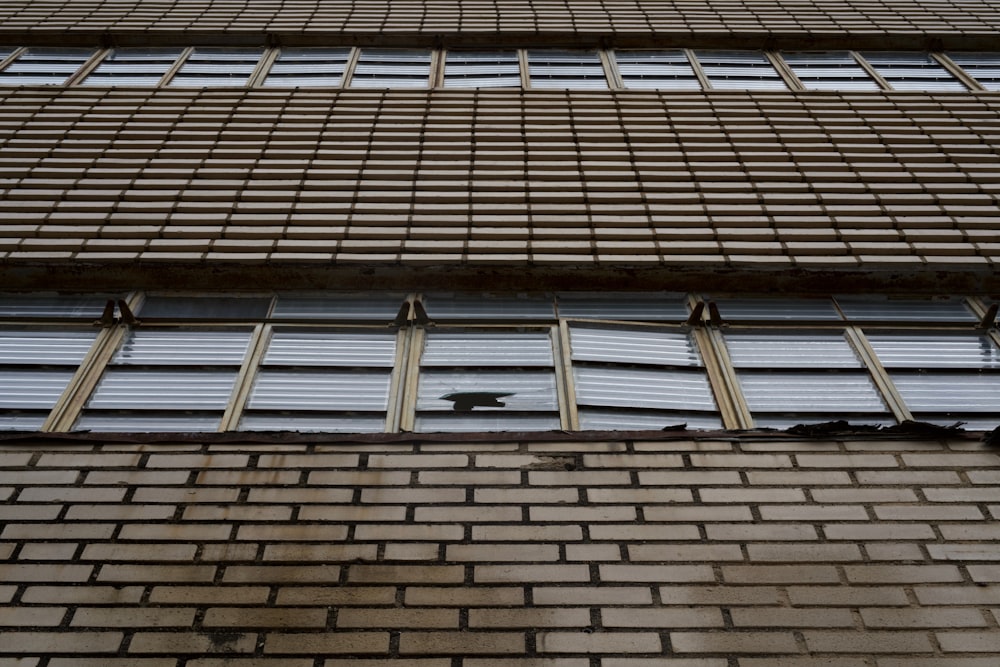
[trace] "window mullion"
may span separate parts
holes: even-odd
[[[572,380],[571,355],[566,321],[561,319],[557,325],[553,325],[550,334],[553,347],[553,354],[554,370],[556,378],[556,392],[560,418],[560,428],[564,430],[579,430],[576,408],[576,398]]]
[[[272,325],[258,324],[255,328],[247,351],[234,384],[233,390],[222,417],[218,430],[222,432],[234,430],[238,430],[239,422],[267,347],[267,342],[270,338],[272,330]]]
[[[893,90],[893,86],[870,64],[867,61],[859,52],[851,51],[850,53],[855,60],[877,83],[883,90]]]
[[[886,404],[898,421],[912,420],[914,416],[910,412],[892,380],[865,336],[861,328],[856,326],[848,326],[845,331],[851,344],[862,360]]]
[[[385,432],[399,432],[401,428],[401,420],[404,413],[405,415],[403,400],[406,393],[404,389],[410,375],[410,358],[412,356],[413,326],[404,326],[397,331],[395,359],[390,381],[390,387],[385,426]]]
[[[156,87],[161,87],[167,85],[169,82],[180,69],[189,57],[194,52],[194,47],[187,47],[178,57],[172,65],[161,78]]]
[[[691,66],[691,67],[703,90],[711,90],[713,87],[709,80],[707,75],[703,69],[693,49],[683,49],[683,51]]]
[[[531,88],[530,81],[530,71],[529,66],[528,53],[526,49],[517,49],[518,57],[521,85],[522,89],[527,89]]]
[[[9,55],[6,58],[0,59],[0,73],[8,66],[20,57],[24,53],[27,51],[27,47],[18,47]]]
[[[103,60],[111,53],[111,49],[100,49],[72,75],[67,79],[64,85],[77,85],[100,65]]]
[[[764,52],[764,56],[770,61],[775,70],[784,81],[790,90],[797,91],[807,90],[805,86],[792,69],[777,52]]]
[[[692,332],[695,341],[699,348],[713,393],[720,411],[724,427],[728,429],[741,429],[752,428],[753,422],[748,406],[740,388],[736,373],[728,354],[721,331],[709,328],[697,327]]]
[[[426,331],[424,327],[412,327],[408,343],[408,357],[406,361],[406,370],[401,384],[402,396],[400,400],[402,407],[402,412],[399,419],[401,431],[412,432],[415,428],[415,414],[417,399],[417,392],[420,370],[420,360],[426,336]]]
[[[245,85],[249,88],[257,88],[261,86],[263,82],[278,56],[279,52],[279,48],[268,48],[258,62],[258,64]]]
[[[605,75],[609,88],[615,90],[625,88],[612,51],[605,49],[600,49],[598,53],[605,71]]]

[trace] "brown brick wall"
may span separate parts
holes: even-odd
[[[364,263],[383,266],[469,266],[515,273],[526,267],[758,268],[790,270],[920,271],[940,269],[993,272],[1000,248],[994,231],[1000,219],[1000,105],[996,93],[914,94],[556,92],[108,90],[5,89],[0,114],[0,260],[9,272],[38,261],[52,268],[88,262],[126,266],[145,264],[288,264],[319,268]]]
[[[1000,655],[1000,568],[997,564],[1000,456],[975,441],[896,440],[801,441],[754,437],[691,440],[550,442],[498,439],[491,444],[400,440],[387,444],[62,444],[37,440],[0,446],[0,666],[202,667],[282,665],[296,667],[391,664],[409,667],[757,667],[770,666],[987,667]]]

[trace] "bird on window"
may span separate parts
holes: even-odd
[[[440,397],[441,400],[454,401],[453,411],[470,411],[477,407],[505,407],[505,404],[498,399],[514,395],[514,393],[492,392],[454,392]]]

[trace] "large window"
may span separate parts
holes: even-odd
[[[0,429],[35,431],[253,431],[390,432],[596,430],[652,430],[684,425],[693,429],[773,427],[840,420],[882,426],[913,419],[945,425],[961,422],[976,430],[1000,425],[1000,339],[991,302],[983,299],[795,298],[774,299],[659,293],[470,294],[464,293],[327,293],[236,295],[133,294],[108,297],[9,295],[0,297]]]

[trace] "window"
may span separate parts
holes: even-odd
[[[361,50],[350,84],[353,87],[376,88],[421,88],[430,86],[431,52],[426,50],[404,49],[384,49],[366,48]]]
[[[963,91],[967,90],[943,65],[926,53],[906,52],[864,52],[863,57],[894,90],[909,91]]]
[[[112,50],[81,83],[92,86],[157,86],[183,52],[183,49],[160,48],[127,48]]]
[[[1000,53],[949,53],[948,55],[952,62],[959,66],[988,91],[1000,91]]]
[[[595,51],[564,51],[535,49],[527,52],[530,82],[531,88],[560,89],[607,89],[608,85],[600,55]]]
[[[697,60],[712,88],[723,90],[735,89],[740,90],[784,90],[788,87],[763,52],[754,51],[704,51],[700,50],[695,52]]]
[[[168,85],[173,86],[204,87],[243,86],[247,85],[263,53],[263,49],[247,48],[197,47],[187,57],[176,74],[171,78]]]
[[[462,51],[448,51],[446,59],[443,86],[450,88],[521,87],[519,56],[516,51],[486,51],[482,52]]]
[[[351,48],[281,48],[263,83],[264,87],[277,87],[340,86],[351,54]]]
[[[0,72],[0,85],[62,85],[94,55],[95,50],[84,48],[29,48],[16,57],[11,63]]]
[[[680,49],[665,51],[639,50],[615,51],[615,57],[620,75],[626,88],[641,89],[700,90],[701,85],[685,53]]]
[[[876,91],[880,89],[879,85],[848,51],[824,51],[820,52],[785,52],[781,55],[793,72],[807,90],[854,91]]]

